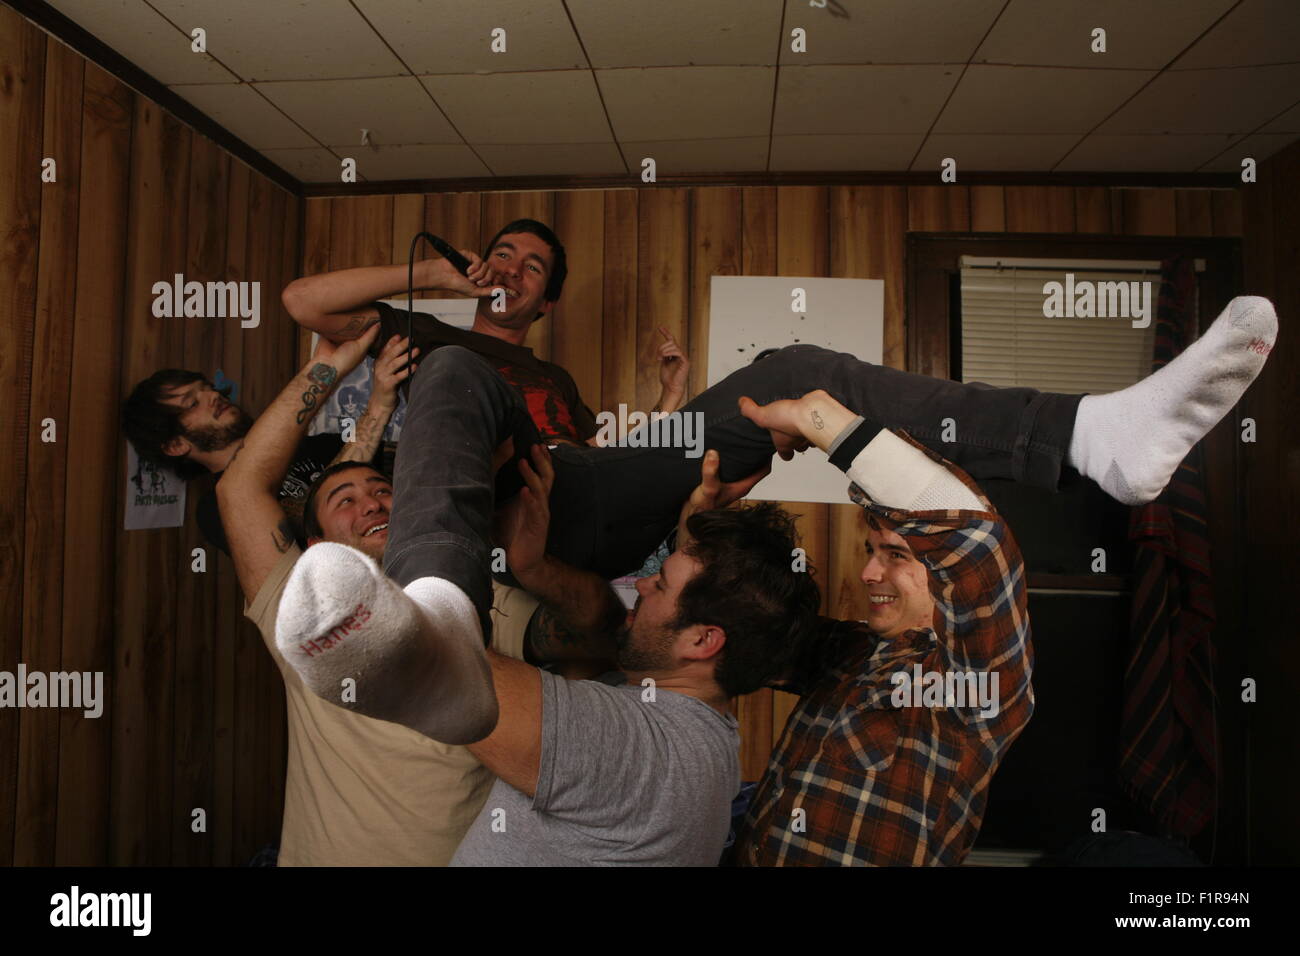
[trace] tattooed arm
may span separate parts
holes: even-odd
[[[286,309],[298,324],[338,343],[355,339],[380,320],[378,310],[373,304],[376,300],[404,293],[408,285],[408,266],[403,264],[338,270],[293,280],[282,292],[282,301]],[[460,250],[472,264],[467,277],[463,276],[444,258],[416,261],[414,269],[414,288],[452,291],[475,297],[491,296],[493,283],[497,283],[496,273],[471,251]]]
[[[347,461],[372,462],[377,451],[388,423],[398,403],[398,386],[416,369],[414,360],[408,366],[406,354],[408,339],[393,335],[376,358],[372,372],[370,397],[365,411],[359,420],[354,423],[354,433],[351,440],[346,442],[330,464]],[[419,348],[411,348],[412,360],[419,355]]]
[[[617,654],[616,633],[626,618],[627,611],[609,584],[597,575],[548,558],[548,568],[544,574],[530,576],[528,582],[519,576],[519,583],[542,602],[529,621],[525,638],[525,660],[535,664],[587,660],[614,660]]]
[[[361,338],[337,347],[322,338],[311,360],[260,415],[215,487],[218,505],[238,577],[247,601],[253,602],[267,576],[295,541],[292,526],[278,502],[278,492],[309,422],[339,379],[356,367],[377,335],[377,326]]]

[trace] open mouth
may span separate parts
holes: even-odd
[[[388,523],[381,523],[374,526],[363,533],[363,537],[367,537],[386,531],[389,527]]]
[[[897,596],[881,595],[870,595],[870,603],[876,607],[888,605],[893,603],[897,600]]]

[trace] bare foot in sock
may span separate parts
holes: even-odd
[[[323,542],[309,547],[294,567],[281,598],[276,629],[278,650],[311,690],[326,701],[373,718],[399,723],[446,744],[468,744],[484,738],[496,725],[497,705],[478,615],[469,597],[453,583],[433,577],[413,582],[405,591],[388,578],[373,560],[361,552],[341,544]]]
[[[1067,461],[1123,504],[1139,505],[1157,498],[1193,445],[1229,412],[1262,368],[1277,334],[1277,317],[1270,301],[1253,295],[1234,298],[1206,332],[1166,366],[1136,384],[1117,392],[1083,398],[1078,409]]]

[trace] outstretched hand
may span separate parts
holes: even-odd
[[[790,461],[795,452],[801,452],[810,447],[811,442],[802,435],[800,417],[803,407],[802,400],[792,399],[775,401],[764,405],[759,405],[746,396],[739,398],[739,408],[742,415],[770,433],[777,453],[783,460]]]
[[[525,484],[518,494],[498,510],[494,526],[494,537],[498,545],[505,549],[507,564],[517,578],[537,568],[544,561],[549,527],[549,496],[554,480],[554,471],[547,447],[539,442],[531,448],[532,465],[522,457],[517,464]]]
[[[659,378],[662,389],[668,392],[679,394],[685,393],[689,373],[690,363],[683,349],[665,326],[659,326],[658,331],[665,341],[658,346]]]
[[[679,515],[677,547],[682,548],[690,539],[687,529],[687,518],[698,512],[724,508],[748,494],[754,486],[771,472],[770,460],[753,474],[734,482],[724,483],[719,480],[720,456],[716,450],[708,450],[703,458],[701,468],[701,481],[692,492]]]
[[[314,360],[327,364],[335,368],[341,380],[359,365],[378,336],[380,327],[378,320],[376,321],[358,337],[336,344],[323,336],[320,336],[312,356]]]

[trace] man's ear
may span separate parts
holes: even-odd
[[[701,625],[691,633],[691,640],[685,655],[688,659],[701,660],[708,660],[715,659],[721,652],[726,642],[726,634],[724,629],[715,625]]]
[[[309,536],[307,539],[307,547],[310,547],[314,545],[322,542],[327,539],[319,537]]]
[[[170,439],[163,445],[161,449],[164,454],[170,457],[182,458],[189,454],[192,449],[192,445],[183,437],[178,436]]]
[[[549,315],[555,303],[554,301],[543,299],[543,300],[539,307],[539,312],[534,318],[534,322],[538,321],[543,318]]]

